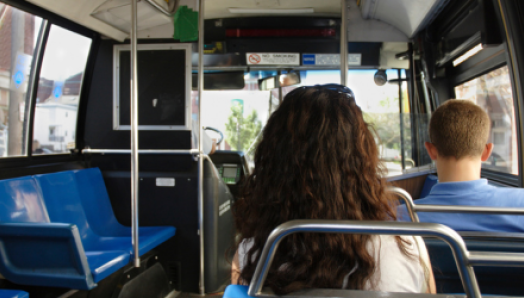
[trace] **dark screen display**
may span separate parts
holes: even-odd
[[[236,178],[237,170],[237,168],[235,167],[226,167],[224,168],[223,177],[228,178]]]
[[[185,50],[140,50],[137,55],[138,65],[138,71],[139,125],[185,125],[185,96],[186,92],[185,83],[186,78],[185,73]],[[120,96],[120,125],[130,125],[130,51],[122,51],[120,54],[120,84],[119,88]]]

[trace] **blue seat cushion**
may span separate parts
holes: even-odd
[[[247,298],[252,297],[247,294],[248,290],[249,287],[244,285],[228,285],[224,293],[223,298]]]
[[[156,247],[170,238],[175,234],[175,227],[144,227],[139,229],[139,251],[141,256],[152,249]],[[131,241],[131,229],[128,227],[126,235],[114,237],[100,237],[91,245],[97,247],[97,249],[105,251],[110,250],[122,250],[126,251],[130,254],[133,254],[133,249]]]
[[[26,292],[18,290],[12,290],[0,289],[0,298],[29,298],[29,294]]]
[[[93,282],[98,282],[115,272],[126,265],[130,262],[130,253],[126,251],[86,251],[86,255],[87,259],[93,278]]]

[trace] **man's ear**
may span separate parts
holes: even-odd
[[[438,156],[438,152],[437,149],[434,144],[433,144],[429,142],[425,142],[424,144],[426,149],[428,153],[428,154],[432,160],[437,160]]]
[[[486,144],[483,150],[481,157],[481,161],[483,162],[487,160],[490,156],[493,150],[494,145],[492,144],[494,143],[490,143]]]

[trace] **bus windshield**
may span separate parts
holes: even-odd
[[[379,147],[380,155],[387,169],[387,176],[397,175],[403,173],[402,160],[402,154],[406,160],[404,168],[410,168],[415,166],[411,159],[411,139],[409,109],[409,101],[404,70],[391,69],[386,71],[389,82],[382,86],[376,85],[374,81],[375,69],[353,69],[348,72],[348,84],[355,94],[357,103],[361,108],[367,121],[372,124],[376,133],[376,140]],[[253,160],[255,147],[260,137],[262,130],[271,114],[279,106],[279,88],[266,91],[258,90],[258,79],[276,75],[278,71],[252,71],[245,74],[245,87],[241,90],[212,90],[204,91],[202,105],[202,117],[203,125],[216,128],[224,132],[224,140],[220,146],[220,150],[233,150],[244,151],[249,160]],[[295,88],[320,84],[340,83],[340,70],[335,70],[300,70],[301,84],[282,88],[282,98]],[[402,98],[403,114],[400,114],[400,98]],[[210,131],[210,137],[215,138]]]

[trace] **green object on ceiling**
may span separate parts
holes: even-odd
[[[180,42],[198,41],[198,12],[196,12],[186,6],[180,6],[177,10],[174,16],[174,33],[173,38],[180,40]]]

